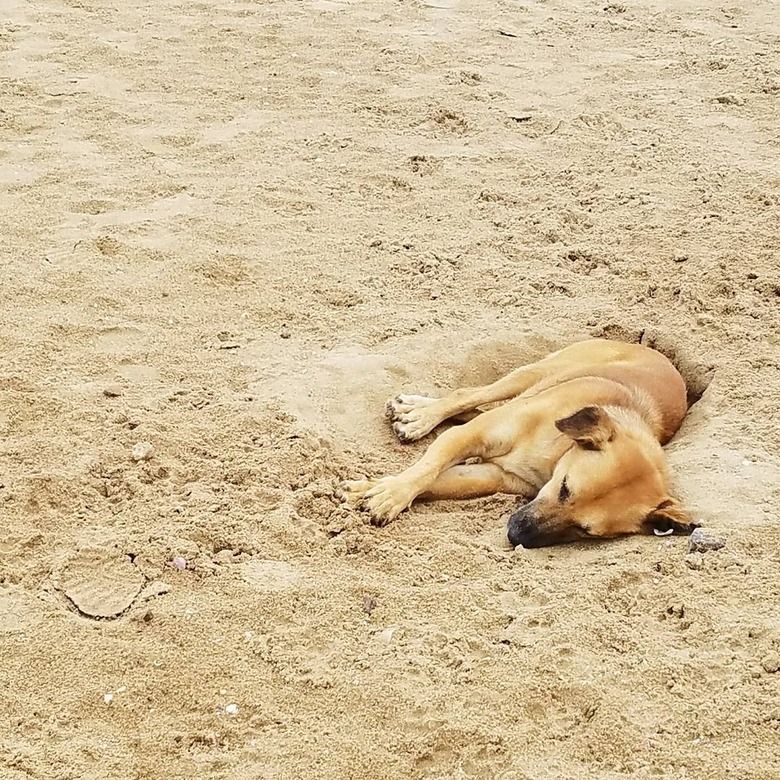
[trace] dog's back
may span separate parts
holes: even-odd
[[[605,340],[591,340],[575,343],[541,360],[538,365],[547,367],[548,371],[537,387],[548,386],[575,378],[586,376],[601,377],[625,386],[636,395],[638,405],[649,405],[653,408],[648,420],[660,443],[666,443],[678,429],[687,411],[687,394],[684,380],[672,363],[661,353],[641,345]]]

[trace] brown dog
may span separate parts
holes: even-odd
[[[662,447],[678,429],[687,410],[685,382],[665,356],[644,346],[601,340],[578,342],[487,386],[457,390],[440,399],[403,394],[387,403],[387,413],[401,442],[419,440],[448,418],[467,418],[465,424],[448,429],[434,441],[419,461],[396,476],[342,483],[343,498],[367,509],[377,525],[391,521],[418,497],[426,499],[465,499],[501,492],[536,497],[509,517],[508,537],[513,546],[538,547],[585,538],[603,538],[635,533],[690,533],[696,526],[668,492],[668,472]],[[480,413],[479,407],[503,401],[509,402]],[[471,458],[480,462],[464,465]]]

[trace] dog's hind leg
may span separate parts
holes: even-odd
[[[439,399],[412,395],[400,395],[388,401],[386,408],[386,416],[391,420],[393,429],[401,442],[414,441],[423,437],[447,419],[467,415],[467,419],[473,419],[478,406],[504,401],[516,397],[550,375],[550,367],[543,361],[519,368],[491,384],[480,387],[458,389]]]

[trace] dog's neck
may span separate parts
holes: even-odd
[[[646,392],[638,388],[628,386],[621,383],[615,382],[624,391],[620,394],[625,400],[621,402],[614,403],[605,408],[618,418],[625,417],[627,423],[639,423],[647,427],[655,440],[659,442],[663,431],[662,418]]]

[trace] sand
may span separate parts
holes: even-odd
[[[0,769],[2,780],[315,779],[355,778],[773,780],[780,777],[780,430],[776,408],[780,384],[780,16],[775,3],[430,0],[104,3],[97,0],[4,0],[0,24]],[[688,557],[686,538],[636,538],[543,550],[507,551],[502,532],[512,497],[416,506],[385,529],[375,529],[332,497],[340,478],[383,474],[410,463],[424,445],[395,443],[381,413],[387,396],[399,391],[442,393],[453,385],[486,381],[553,348],[594,334],[650,343],[676,360],[697,402],[669,450],[677,492],[709,531],[726,537],[725,548]]]

